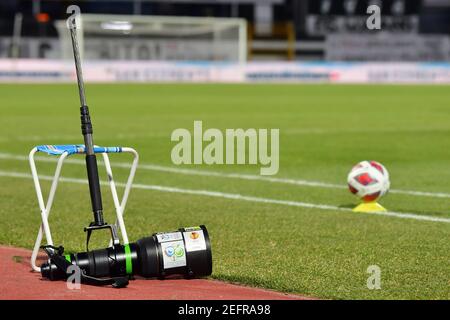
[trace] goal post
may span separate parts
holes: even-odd
[[[247,58],[247,24],[245,19],[230,18],[189,17],[167,16],[80,14],[79,27],[80,52],[84,59],[91,60],[143,60],[186,61],[212,61],[245,62]],[[65,21],[60,20],[55,23],[61,42],[63,58],[71,58],[70,38]]]

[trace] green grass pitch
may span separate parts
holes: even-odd
[[[203,128],[280,128],[280,170],[276,178],[295,179],[345,185],[347,172],[358,161],[372,159],[382,162],[391,173],[392,189],[429,192],[430,196],[390,193],[380,202],[391,211],[450,219],[450,86],[264,85],[147,85],[129,84],[107,85],[87,84],[87,97],[93,119],[95,142],[100,145],[132,146],[141,154],[140,163],[172,167],[170,153],[174,143],[170,141],[171,132],[178,127],[192,130],[193,120],[203,120]],[[450,223],[372,215],[314,207],[310,208],[155,190],[133,189],[125,216],[130,241],[160,231],[168,231],[183,226],[205,224],[210,231],[214,261],[212,278],[322,298],[341,299],[450,299]],[[34,145],[83,143],[79,128],[77,87],[71,84],[53,85],[0,85],[0,244],[32,248],[39,225],[39,214],[32,179],[8,177],[7,173],[31,173],[25,157]],[[332,188],[214,176],[183,174],[154,169],[138,168],[136,183],[291,201],[350,208],[359,202],[344,188]],[[84,250],[84,234],[82,229],[92,220],[87,185],[62,182],[58,191],[50,219],[55,244],[63,244],[68,251]],[[177,166],[182,169],[259,175],[259,166],[239,165],[203,166]],[[369,290],[366,285],[369,265],[378,265],[381,269],[381,290]],[[85,178],[84,166],[68,163],[63,169],[63,177]],[[114,214],[109,189],[103,188],[106,221],[112,222]],[[91,247],[105,247],[107,233],[95,236]],[[51,175],[54,163],[38,163],[41,174]],[[117,181],[126,179],[127,169],[112,167]],[[129,161],[128,156],[112,155],[113,163]],[[50,189],[47,181],[43,191]]]

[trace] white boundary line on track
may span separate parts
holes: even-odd
[[[133,184],[133,188],[166,192],[205,196],[260,203],[273,204],[290,206],[316,209],[352,212],[351,209],[331,205],[317,204],[294,201],[265,198],[213,191],[203,190],[185,189],[181,188],[155,185],[137,184]],[[436,222],[450,223],[450,218],[444,218],[422,215],[411,213],[389,212],[375,212],[366,214],[399,218]],[[7,177],[32,179],[31,174],[16,172],[12,172],[0,171],[0,176]],[[87,180],[75,178],[69,178],[61,177],[59,181],[81,184],[88,184]],[[40,176],[40,179],[49,181],[53,180],[53,176]],[[117,186],[125,187],[125,183],[116,183]],[[102,185],[108,184],[105,182],[101,182]]]
[[[164,166],[151,164],[139,164],[138,169],[150,170],[152,171],[174,173],[188,175],[207,176],[212,177],[238,179],[245,180],[262,181],[266,182],[286,184],[333,189],[347,189],[347,186],[343,185],[298,179],[279,178],[248,174],[228,173],[206,170],[190,169],[176,168],[168,166]],[[450,193],[436,192],[428,192],[409,190],[390,189],[389,193],[428,197],[443,198],[450,198]],[[28,161],[28,157],[6,153],[0,153],[0,159],[4,159],[24,161]],[[67,163],[85,165],[84,160],[76,159],[71,158],[64,161]],[[56,159],[42,156],[36,156],[35,159],[44,162],[56,162]],[[114,167],[130,168],[131,164],[120,162],[113,162]]]

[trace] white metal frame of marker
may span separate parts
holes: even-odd
[[[31,257],[31,265],[34,271],[40,272],[40,267],[36,266],[36,261],[44,234],[46,239],[47,245],[53,245],[52,237],[48,220],[61,174],[61,170],[64,162],[69,156],[79,154],[84,154],[85,150],[85,145],[41,145],[33,148],[29,155],[29,161],[36,191],[42,221],[37,236]],[[139,159],[139,155],[133,148],[125,147],[102,147],[94,146],[94,153],[102,154],[116,213],[116,224],[120,229],[124,245],[129,243],[123,216],[138,164]],[[111,153],[128,153],[133,155],[133,161],[130,168],[130,172],[126,183],[122,199],[120,201],[117,191],[108,154]],[[42,193],[41,186],[35,162],[35,155],[38,151],[51,156],[57,156],[58,158],[56,167],[46,203]]]

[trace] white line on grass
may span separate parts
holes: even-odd
[[[151,164],[139,164],[139,169],[188,175],[193,175],[235,179],[259,181],[305,186],[335,189],[347,189],[347,186],[338,184],[327,183],[323,182],[298,179],[279,178],[248,174],[228,173],[206,170],[190,169],[176,168],[168,166],[164,166]],[[409,190],[390,189],[389,193],[396,194],[400,194],[416,196],[443,198],[450,198],[450,194],[441,192],[428,192]],[[24,161],[28,161],[28,157],[6,153],[0,153],[0,159],[6,159]],[[56,158],[53,158],[41,156],[36,156],[35,159],[44,162],[56,162]],[[66,163],[85,165],[85,161],[80,159],[72,159],[74,158],[65,160]],[[112,164],[117,167],[127,168],[131,167],[131,163],[115,162]]]
[[[261,203],[273,204],[307,208],[339,211],[352,212],[352,209],[330,205],[309,203],[296,201],[282,200],[250,196],[247,196],[239,194],[226,193],[214,191],[188,189],[173,187],[155,185],[139,184],[133,184],[133,188],[165,192],[176,193],[223,198],[227,199]],[[392,217],[426,221],[450,223],[450,218],[444,218],[422,215],[411,213],[389,212],[374,212],[366,214]],[[32,178],[31,174],[16,172],[12,172],[0,171],[0,176],[19,178]],[[59,181],[82,184],[87,184],[87,180],[83,179],[61,177]],[[52,176],[41,175],[39,179],[50,181],[54,180]],[[117,186],[124,187],[125,183],[116,183]],[[101,185],[106,185],[109,183],[102,181]]]
[[[71,141],[78,140],[80,136],[78,135],[59,135],[55,136],[51,135],[42,136],[36,135],[32,135],[28,136],[20,136],[0,137],[0,142],[9,142],[20,141],[24,142],[43,141],[57,141],[55,140],[63,141],[67,141],[67,140]],[[140,138],[159,137],[163,137],[168,135],[164,133],[135,134],[123,134],[119,133],[111,136],[112,135],[107,136],[110,138],[119,139],[133,139]]]

